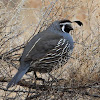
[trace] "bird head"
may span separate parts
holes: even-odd
[[[60,23],[60,27],[62,31],[62,32],[66,32],[69,33],[72,29],[73,31],[73,28],[71,24],[74,23],[79,24],[77,25],[82,26],[84,24],[80,21],[75,21],[71,22],[70,20],[60,20],[59,23]]]

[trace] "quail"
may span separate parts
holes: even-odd
[[[35,76],[37,77],[36,72],[44,73],[48,73],[52,71],[55,67],[57,68],[61,67],[66,64],[68,60],[71,56],[74,46],[73,38],[72,37],[69,33],[73,29],[71,24],[74,22],[78,24],[79,26],[83,25],[81,21],[75,21],[71,22],[70,20],[57,20],[59,21],[54,21],[47,29],[41,32],[40,32],[36,35],[29,41],[25,47],[20,60],[20,66],[17,73],[16,74],[8,84],[7,87],[8,88],[12,86],[13,86],[19,82],[25,73],[32,71],[34,71]]]

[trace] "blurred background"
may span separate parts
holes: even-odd
[[[99,100],[100,98],[100,0],[0,0],[0,100],[55,100]],[[34,85],[34,76],[33,72],[29,73],[26,76],[25,74],[23,78],[19,83],[19,84],[7,90],[6,87],[7,84],[15,74],[16,73],[19,66],[19,60],[23,51],[25,45],[34,35],[43,30],[47,28],[53,21],[57,20],[61,20],[62,19],[68,19],[72,21],[79,20],[83,22],[83,26],[81,27],[74,25],[73,24],[74,29],[75,30],[70,33],[71,34],[75,42],[75,47],[72,56],[66,65],[61,68],[53,70],[51,73],[54,77],[58,78],[60,80],[57,82],[53,82],[45,83],[45,85],[40,82],[37,82],[37,85]],[[47,81],[50,80],[48,74],[42,74],[38,73],[38,77],[39,76],[43,78]]]

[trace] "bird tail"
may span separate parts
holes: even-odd
[[[12,86],[13,86],[19,82],[23,76],[28,70],[29,69],[29,65],[26,65],[26,66],[22,68],[21,66],[18,71],[9,83],[8,82],[7,89]]]

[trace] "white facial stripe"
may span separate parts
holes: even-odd
[[[60,23],[60,25],[72,24],[70,23],[72,22],[68,22],[64,23]]]
[[[65,32],[64,30],[65,28],[64,24],[62,27],[62,31]]]

